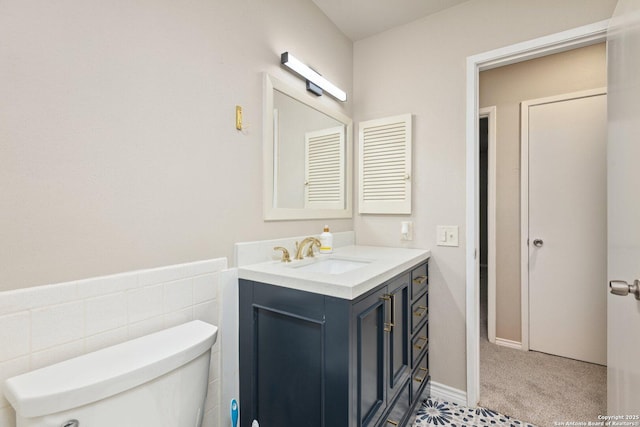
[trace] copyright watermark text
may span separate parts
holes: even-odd
[[[577,421],[573,420],[559,421],[554,422],[554,426],[570,427],[579,426],[619,426],[640,427],[640,415],[599,415],[595,421]]]

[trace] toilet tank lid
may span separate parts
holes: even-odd
[[[202,321],[192,321],[178,326],[145,336],[8,379],[5,384],[5,396],[19,415],[26,418],[42,416],[92,403],[138,386],[165,374],[193,360],[210,349],[215,342],[218,328]]]

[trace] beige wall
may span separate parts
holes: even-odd
[[[409,216],[355,215],[357,243],[396,246],[404,244],[400,241],[400,221],[410,218],[414,223],[414,240],[406,245],[431,249],[433,255],[430,265],[430,364],[433,381],[462,390],[466,390],[465,267],[465,158],[466,58],[472,55],[609,18],[615,6],[616,0],[542,0],[533,2],[522,0],[471,0],[453,8],[355,43],[354,48],[354,76],[355,120],[359,121],[407,112],[414,114],[413,214]],[[435,246],[436,226],[438,225],[460,225],[460,248]]]
[[[521,232],[520,223],[520,102],[534,99],[606,86],[606,47],[604,43],[486,71],[480,73],[480,107],[497,106],[496,164],[496,219],[497,225],[496,248],[496,337],[521,342],[520,241]]]
[[[279,53],[289,50],[352,94],[352,44],[310,0],[194,0],[186,3],[166,0],[121,1],[41,0],[7,0],[0,3],[0,291],[209,258],[228,257],[232,264],[233,242],[321,232],[324,221],[262,222],[262,72],[268,72],[304,91],[304,82],[279,66]],[[246,131],[237,132],[234,125],[235,104],[243,106]],[[352,230],[353,220],[331,220],[332,231]],[[338,108],[350,115],[351,102]],[[323,97],[323,103],[339,105],[329,97]]]

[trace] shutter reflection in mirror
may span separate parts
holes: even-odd
[[[344,195],[345,183],[345,138],[344,125],[305,133],[305,208],[332,209],[342,209],[345,205]]]

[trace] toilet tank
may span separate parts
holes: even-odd
[[[16,411],[17,427],[200,427],[204,413],[204,403],[207,393],[210,353],[217,336],[217,327],[200,321],[194,321],[8,379],[5,384],[5,396]]]

